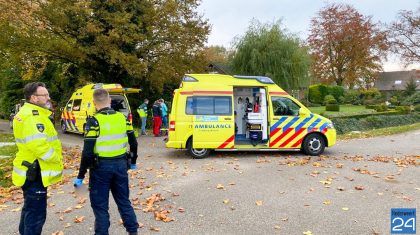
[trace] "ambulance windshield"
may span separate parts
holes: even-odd
[[[126,98],[124,96],[120,95],[110,95],[111,99],[111,108],[112,108],[116,111],[123,113],[127,118],[129,114],[129,112],[128,103]]]

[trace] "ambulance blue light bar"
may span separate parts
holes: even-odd
[[[247,76],[237,75],[232,76],[235,78],[244,79],[254,79],[262,83],[267,84],[274,84],[274,83],[271,78],[263,76]]]

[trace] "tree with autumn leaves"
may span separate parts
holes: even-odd
[[[172,94],[171,90],[178,85],[180,80],[185,73],[205,71],[206,65],[204,47],[209,31],[209,23],[196,12],[200,0],[169,1],[153,0],[112,1],[84,0],[0,0],[0,9],[3,13],[0,17],[0,35],[1,73],[6,75],[0,81],[3,85],[10,80],[7,73],[13,73],[16,79],[53,81],[51,85],[58,86],[57,91],[71,90],[88,82],[119,83],[127,87],[141,87],[146,97],[157,98],[163,94]],[[70,87],[68,80],[73,80]]]
[[[413,63],[420,63],[420,6],[414,11],[403,11],[399,12],[398,16],[396,21],[390,24],[388,27],[389,40],[391,47],[392,52],[400,56],[405,65],[409,65]]]
[[[364,16],[351,6],[346,4],[331,4],[321,9],[316,17],[312,18],[310,33],[308,41],[313,59],[313,73],[316,78],[323,82],[334,83],[340,86],[346,85],[350,87],[357,85],[364,87],[368,86],[382,69],[381,59],[386,57],[388,46],[385,32],[380,30],[378,24],[373,23],[371,17]]]

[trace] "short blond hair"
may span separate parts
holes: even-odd
[[[96,89],[93,94],[93,100],[96,102],[94,103],[103,104],[109,100],[109,94],[107,90],[100,88],[101,89]]]

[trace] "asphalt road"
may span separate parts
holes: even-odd
[[[193,160],[182,150],[165,149],[162,138],[148,137],[139,137],[139,170],[130,173],[131,197],[135,205],[138,220],[143,226],[138,232],[146,234],[160,233],[165,234],[300,234],[310,231],[314,234],[390,234],[390,208],[420,208],[420,173],[419,169],[420,157],[420,130],[392,136],[341,141],[331,148],[327,149],[322,157],[308,157],[298,153],[271,152],[225,153],[215,152],[205,159]],[[62,231],[66,234],[93,234],[93,215],[88,199],[83,208],[77,209],[78,197],[87,197],[87,187],[75,191],[69,182],[62,187],[48,190],[53,194],[48,202],[56,204],[48,209],[48,215],[43,234],[51,234],[57,231]],[[0,234],[13,234],[17,232],[20,213],[11,211],[21,205],[8,202],[7,208],[0,212],[0,224],[10,226],[2,226]],[[167,223],[155,220],[153,213],[142,211],[147,207],[138,203],[159,192],[166,200],[155,203],[156,210],[166,209],[174,220]],[[110,204],[111,222],[110,234],[124,234],[124,229],[119,223],[119,214],[112,199]],[[73,146],[82,144],[81,136],[70,134],[59,136],[64,145]],[[0,122],[0,132],[8,132],[7,123]],[[85,216],[83,223],[74,223],[74,219],[81,216]],[[407,156],[412,156],[409,160],[417,166],[402,161]],[[75,170],[67,170],[65,174],[73,174]],[[68,213],[62,213],[70,207],[74,208]],[[159,229],[159,233],[150,229]]]

